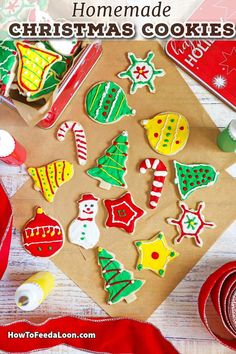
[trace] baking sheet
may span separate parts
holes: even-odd
[[[101,232],[99,245],[114,253],[127,269],[133,271],[136,278],[145,279],[146,283],[137,294],[137,300],[130,304],[123,302],[113,305],[106,305],[108,294],[104,289],[104,284],[97,261],[97,249],[80,251],[79,247],[66,242],[62,251],[52,259],[54,263],[111,316],[122,316],[140,319],[147,319],[212,245],[228,226],[234,221],[236,216],[235,199],[236,182],[224,170],[236,161],[235,154],[222,153],[216,146],[216,138],[218,130],[176,69],[174,64],[167,58],[159,44],[153,41],[128,41],[116,42],[103,42],[104,50],[103,56],[97,64],[67,108],[57,125],[50,130],[45,131],[35,127],[28,127],[22,118],[14,111],[5,106],[0,109],[0,120],[2,128],[6,128],[20,141],[24,144],[28,151],[27,166],[39,166],[58,159],[67,159],[74,164],[75,174],[72,180],[60,188],[53,204],[47,203],[39,192],[33,190],[31,179],[13,197],[13,204],[15,216],[15,227],[20,228],[32,216],[33,208],[38,205],[42,206],[49,215],[58,219],[67,231],[69,223],[77,216],[78,210],[76,203],[81,193],[90,192],[101,198],[115,198],[122,195],[126,190],[114,187],[109,191],[98,188],[98,181],[86,175],[85,171],[95,165],[95,161],[110,144],[112,139],[124,130],[128,130],[130,146],[126,182],[136,204],[146,210],[147,214],[137,222],[136,233],[132,236],[116,228],[105,229],[106,211],[101,202],[96,220]],[[144,57],[150,49],[155,52],[154,62],[157,68],[163,68],[166,72],[166,77],[155,79],[156,93],[151,95],[146,88],[138,90],[135,95],[127,95],[129,104],[138,113],[133,117],[126,117],[115,124],[106,126],[97,124],[88,118],[84,109],[84,98],[88,89],[98,81],[112,80],[118,83],[125,91],[129,93],[130,82],[126,79],[120,79],[115,75],[128,67],[127,52],[132,51],[138,57]],[[166,223],[166,217],[178,217],[180,210],[177,205],[179,195],[173,183],[174,176],[173,159],[186,163],[211,163],[221,174],[216,185],[196,191],[187,200],[188,207],[195,208],[198,201],[203,201],[207,204],[204,213],[206,220],[215,222],[218,226],[214,230],[206,229],[202,235],[204,244],[202,248],[196,247],[192,239],[184,239],[180,245],[174,247],[172,242],[176,234],[176,229]],[[140,120],[152,117],[158,113],[167,111],[180,112],[188,118],[190,125],[190,137],[185,149],[173,157],[166,158],[155,153],[148,144],[144,128],[139,124]],[[169,244],[179,252],[180,256],[168,265],[165,277],[161,278],[149,270],[138,271],[134,269],[139,255],[133,241],[141,239],[149,239],[159,232],[163,230]],[[169,173],[157,209],[153,210],[148,208],[148,194],[151,186],[152,174],[141,175],[137,169],[140,161],[147,157],[161,158],[167,165]],[[86,167],[78,166],[75,152],[73,134],[67,134],[65,142],[57,142],[56,137],[57,126],[64,120],[78,120],[84,127],[87,135],[89,159]]]

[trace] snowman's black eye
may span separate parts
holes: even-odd
[[[85,204],[85,208],[86,207],[89,205]]]
[[[94,204],[91,204],[91,207],[94,207]]]

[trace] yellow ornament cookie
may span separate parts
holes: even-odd
[[[72,177],[74,172],[72,164],[65,160],[58,160],[46,165],[39,167],[32,167],[28,168],[28,173],[32,178],[34,182],[34,189],[41,192],[46,200],[49,202],[53,202],[56,193],[59,187],[63,184],[69,181]]]
[[[150,119],[141,121],[141,123],[147,131],[147,137],[152,148],[158,153],[164,155],[173,155],[177,153],[182,150],[187,142],[189,134],[189,127],[187,119],[179,113],[167,112],[156,115],[153,119]]]
[[[166,269],[168,263],[176,258],[179,254],[173,249],[168,246],[165,237],[163,233],[159,233],[159,234],[150,240],[146,240],[136,241],[135,244],[138,249],[139,253],[139,257],[137,265],[137,270],[147,269],[151,270],[157,274],[161,277],[164,277]]]
[[[29,93],[36,93],[42,89],[47,76],[48,71],[53,63],[61,59],[61,57],[59,54],[46,50],[41,49],[35,46],[28,43],[16,42],[16,47],[18,51],[19,56],[18,79],[18,84],[25,92]]]

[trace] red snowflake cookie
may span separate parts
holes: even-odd
[[[189,209],[187,205],[183,202],[179,202],[179,205],[182,211],[181,215],[180,215],[179,219],[175,219],[169,218],[167,220],[168,223],[176,226],[178,231],[179,231],[179,235],[175,239],[175,243],[178,244],[181,242],[184,237],[190,238],[194,238],[195,242],[197,246],[202,247],[203,243],[199,235],[205,228],[214,228],[217,226],[212,222],[206,222],[202,214],[202,210],[206,207],[204,202],[199,203],[196,210]]]

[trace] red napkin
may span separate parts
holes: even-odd
[[[13,217],[12,208],[8,197],[3,186],[0,181],[0,279],[2,278],[4,274],[8,264],[8,262],[10,247],[12,235],[12,229]]]
[[[174,354],[178,353],[174,347],[163,337],[158,329],[151,324],[128,319],[104,318],[92,318],[84,319],[68,316],[63,317],[53,318],[41,324],[33,324],[27,321],[21,321],[12,323],[8,325],[0,326],[0,349],[9,352],[25,352],[40,349],[47,349],[62,344],[66,344],[75,348],[90,352],[99,353],[119,353],[150,354]],[[72,333],[83,336],[84,338],[43,338],[47,334],[60,334],[62,337]],[[31,335],[36,333],[37,337],[33,338],[27,338],[27,333]],[[87,337],[92,334],[95,334],[95,338],[85,338],[87,333]],[[23,338],[15,338],[20,335]]]

